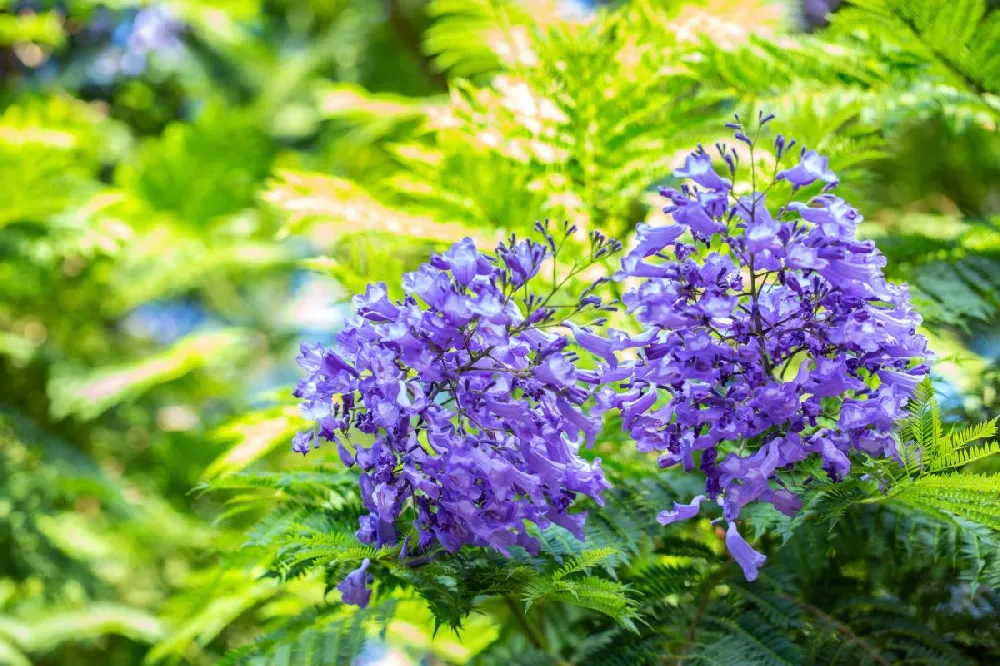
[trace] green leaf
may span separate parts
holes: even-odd
[[[155,386],[178,378],[201,367],[222,362],[245,345],[246,340],[241,332],[233,329],[215,332],[191,335],[163,351],[136,362],[108,368],[85,370],[65,367],[55,371],[48,385],[52,414],[57,418],[73,415],[86,419],[94,418],[116,404],[135,397]]]
[[[289,443],[296,432],[305,428],[308,424],[295,407],[277,407],[264,411],[252,412],[238,417],[215,430],[213,435],[216,440],[225,442],[229,441],[233,442],[225,453],[216,458],[204,471],[203,477],[209,479],[221,475],[241,471],[275,449]]]

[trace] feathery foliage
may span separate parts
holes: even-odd
[[[0,663],[26,664],[342,664],[387,644],[413,658],[476,664],[989,664],[1000,660],[1000,484],[998,480],[996,323],[1000,317],[1000,257],[996,184],[1000,176],[1000,7],[984,0],[844,0],[824,30],[798,35],[776,2],[630,0],[574,13],[564,3],[511,0],[290,0],[8,2],[0,2],[0,404]],[[769,509],[748,512],[748,530],[768,560],[757,583],[745,583],[710,519],[662,528],[656,514],[696,493],[689,479],[651,468],[610,421],[595,445],[613,486],[603,507],[590,504],[583,543],[558,526],[539,532],[539,554],[513,549],[509,558],[481,548],[416,557],[359,543],[357,475],[329,458],[292,463],[288,440],[304,421],[289,399],[296,343],[331,335],[344,317],[340,302],[374,279],[392,283],[456,239],[469,235],[483,248],[548,216],[628,240],[637,222],[664,223],[654,192],[693,142],[714,143],[722,117],[777,112],[788,134],[829,155],[887,260],[886,275],[909,284],[939,356],[934,382],[920,387],[898,434],[900,461],[855,457],[850,477],[832,484],[818,463],[782,477],[806,502],[792,519]],[[336,585],[366,558],[376,574],[376,602],[364,612],[342,604]],[[128,36],[154,18],[153,42]]]

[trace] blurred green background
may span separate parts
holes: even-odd
[[[298,343],[329,340],[344,314],[345,299],[372,277],[391,282],[444,244],[468,234],[486,243],[507,232],[527,230],[539,217],[564,218],[626,238],[635,223],[660,216],[652,192],[692,143],[722,138],[720,123],[734,112],[777,112],[780,130],[826,152],[884,251],[892,277],[910,281],[938,355],[937,382],[952,418],[990,418],[997,413],[1000,293],[1000,64],[956,23],[926,30],[838,0],[641,0],[601,3],[584,0],[171,0],[164,2],[1,0],[0,16],[0,665],[208,664],[257,636],[273,618],[293,616],[324,598],[323,581],[305,577],[284,584],[261,576],[264,564],[238,552],[249,518],[195,487],[236,471],[309,469],[324,457],[292,458],[288,441],[301,422],[290,395]],[[404,599],[408,606],[368,648],[367,663],[464,662],[500,631],[486,616],[473,616],[464,633],[436,632],[426,604]],[[982,3],[966,2],[984,33],[1000,41],[1000,21]]]

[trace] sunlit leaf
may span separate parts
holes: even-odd
[[[53,415],[59,418],[72,414],[84,418],[93,418],[117,403],[137,396],[155,385],[170,381],[201,367],[223,361],[245,343],[245,337],[235,329],[189,336],[167,349],[140,361],[125,365],[82,372],[66,368],[54,374],[48,385]]]

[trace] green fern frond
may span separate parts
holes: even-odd
[[[774,627],[785,629],[803,627],[805,623],[802,610],[793,600],[762,585],[749,584],[745,582],[735,582],[731,588],[742,599],[755,608]]]
[[[164,627],[160,620],[139,609],[113,604],[96,604],[88,608],[68,609],[49,609],[45,617],[24,618],[27,624],[9,617],[0,624],[0,643],[5,635],[12,637],[19,648],[27,653],[42,654],[52,651],[66,643],[99,639],[103,637],[117,635],[148,644],[154,643],[163,637]]]
[[[804,507],[803,515],[815,515],[833,527],[844,515],[847,511],[859,503],[879,496],[878,482],[872,480],[848,479],[841,482],[829,484],[816,489]]]
[[[915,268],[913,284],[915,302],[927,311],[930,323],[952,325],[967,329],[971,320],[988,321],[1000,313],[1000,300],[992,283],[1000,274],[1000,264],[994,256],[967,257],[950,260],[931,261]]]
[[[893,495],[892,499],[914,505],[928,511],[962,517],[1000,532],[1000,507],[997,503],[1000,498],[1000,475],[978,477],[974,475],[964,474],[955,474],[950,477],[928,476],[916,480],[913,485],[899,491]]]
[[[589,513],[586,528],[588,545],[600,548],[608,547],[635,555],[640,549],[645,539],[655,536],[662,536],[662,528],[656,521],[657,514],[682,496],[675,488],[676,477],[665,474],[637,476],[616,474],[605,506]]]
[[[584,544],[563,527],[553,525],[543,531],[532,525],[528,532],[540,542],[542,553],[551,558],[556,562],[561,564],[579,556],[584,549]],[[525,554],[524,562],[533,561]],[[519,555],[515,554],[514,558],[520,561]],[[594,543],[588,539],[587,544]]]
[[[851,0],[847,5],[851,8],[840,21],[842,26],[877,25],[882,28],[878,33],[886,35],[938,65],[940,69],[959,85],[969,87],[978,94],[997,93],[997,71],[1000,67],[996,57],[996,42],[982,42],[998,34],[996,11],[988,13],[985,0],[924,0],[918,3],[905,0]]]
[[[193,334],[180,340],[172,346],[138,361],[112,367],[85,370],[73,367],[55,367],[48,389],[54,416],[61,417],[72,414],[92,419],[119,402],[132,398],[159,384],[173,380],[197,369],[238,357],[247,342],[243,332],[236,328],[208,333]]]
[[[585,576],[580,578],[570,580],[553,578],[531,582],[524,590],[523,599],[527,607],[545,601],[560,601],[597,611],[614,619],[625,626],[631,626],[637,616],[636,603],[629,595],[630,587],[620,582],[594,576]]]
[[[963,466],[989,456],[1000,453],[1000,442],[993,441],[977,447],[954,450],[950,453],[941,456],[931,461],[928,467],[933,472],[941,471]]]
[[[427,11],[435,20],[425,35],[425,47],[435,58],[435,63],[441,71],[446,71],[459,78],[483,77],[509,66],[515,66],[532,61],[531,42],[528,31],[531,21],[525,7],[510,0],[432,0]]]
[[[325,493],[331,488],[346,489],[356,486],[357,478],[355,474],[340,468],[318,466],[310,469],[285,472],[242,472],[229,474],[201,483],[195,488],[195,492],[247,490],[266,489],[277,491],[292,496],[321,491]]]
[[[287,622],[278,629],[265,634],[250,644],[232,651],[218,661],[217,666],[337,666],[352,662],[361,651],[368,636],[363,625],[369,613],[357,612],[347,618],[324,618],[310,613]]]
[[[585,551],[580,555],[574,558],[552,573],[552,579],[556,581],[561,580],[574,573],[587,570],[592,568],[614,556],[620,552],[613,548],[606,547],[598,549]]]
[[[997,431],[997,421],[1000,417],[996,417],[993,420],[971,425],[961,430],[953,430],[947,437],[947,450],[953,451],[968,444],[973,441],[994,437]]]
[[[51,215],[61,212],[76,199],[85,199],[98,190],[97,171],[100,165],[102,141],[106,139],[106,119],[84,102],[65,96],[39,97],[25,96],[16,103],[6,107],[0,117],[0,182],[4,183],[4,204],[0,214],[0,228],[14,222],[49,224]]]
[[[685,66],[691,69],[693,78],[716,89],[721,88],[731,91],[733,97],[740,100],[760,100],[788,90],[797,85],[819,87],[827,85],[831,79],[841,83],[864,88],[886,83],[890,73],[853,44],[833,44],[808,37],[785,38],[780,46],[764,38],[752,36],[746,44],[734,49],[706,38],[699,44],[697,57]]]
[[[690,589],[694,582],[700,579],[704,572],[704,567],[691,564],[665,564],[657,563],[637,570],[630,575],[629,581],[641,596],[644,603],[660,602]]]
[[[212,434],[212,438],[222,443],[228,444],[228,450],[219,456],[204,471],[203,478],[208,479],[242,471],[277,448],[291,440],[295,433],[308,427],[307,422],[293,405],[284,404],[260,410],[255,410],[232,419],[215,429]]]
[[[168,126],[159,138],[147,140],[140,148],[135,159],[119,168],[116,175],[120,186],[143,200],[154,210],[170,214],[180,223],[187,225],[207,225],[217,223],[221,218],[241,211],[254,203],[257,187],[268,174],[275,150],[252,114],[211,106],[200,114],[194,123],[175,123]]]
[[[379,549],[359,543],[353,532],[316,532],[303,530],[300,525],[295,525],[289,534],[284,535],[278,542],[279,547],[273,566],[282,577],[289,577],[294,572],[303,571],[305,564],[310,568],[321,567],[339,564],[356,564],[367,558],[387,558],[398,555],[398,549]]]
[[[694,651],[692,662],[703,659],[710,663],[734,663],[729,661],[734,654],[739,654],[746,662],[771,666],[789,666],[802,663],[798,649],[782,631],[768,624],[762,615],[752,612],[742,612],[737,619],[723,612],[708,613],[702,621],[707,633],[717,640],[702,645]]]
[[[1000,475],[959,473],[954,473],[947,475],[927,475],[915,480],[911,488],[916,489],[938,489],[962,493],[968,493],[972,496],[978,496],[989,497],[1000,492]]]
[[[944,435],[941,419],[940,406],[935,396],[929,378],[925,378],[918,386],[908,406],[910,416],[897,425],[896,434],[906,478],[915,478],[957,467],[1000,451],[996,442],[990,442],[976,448],[968,448],[971,443],[994,437],[997,431],[997,419],[972,425],[960,430],[953,430]],[[900,475],[891,475],[896,479]]]

